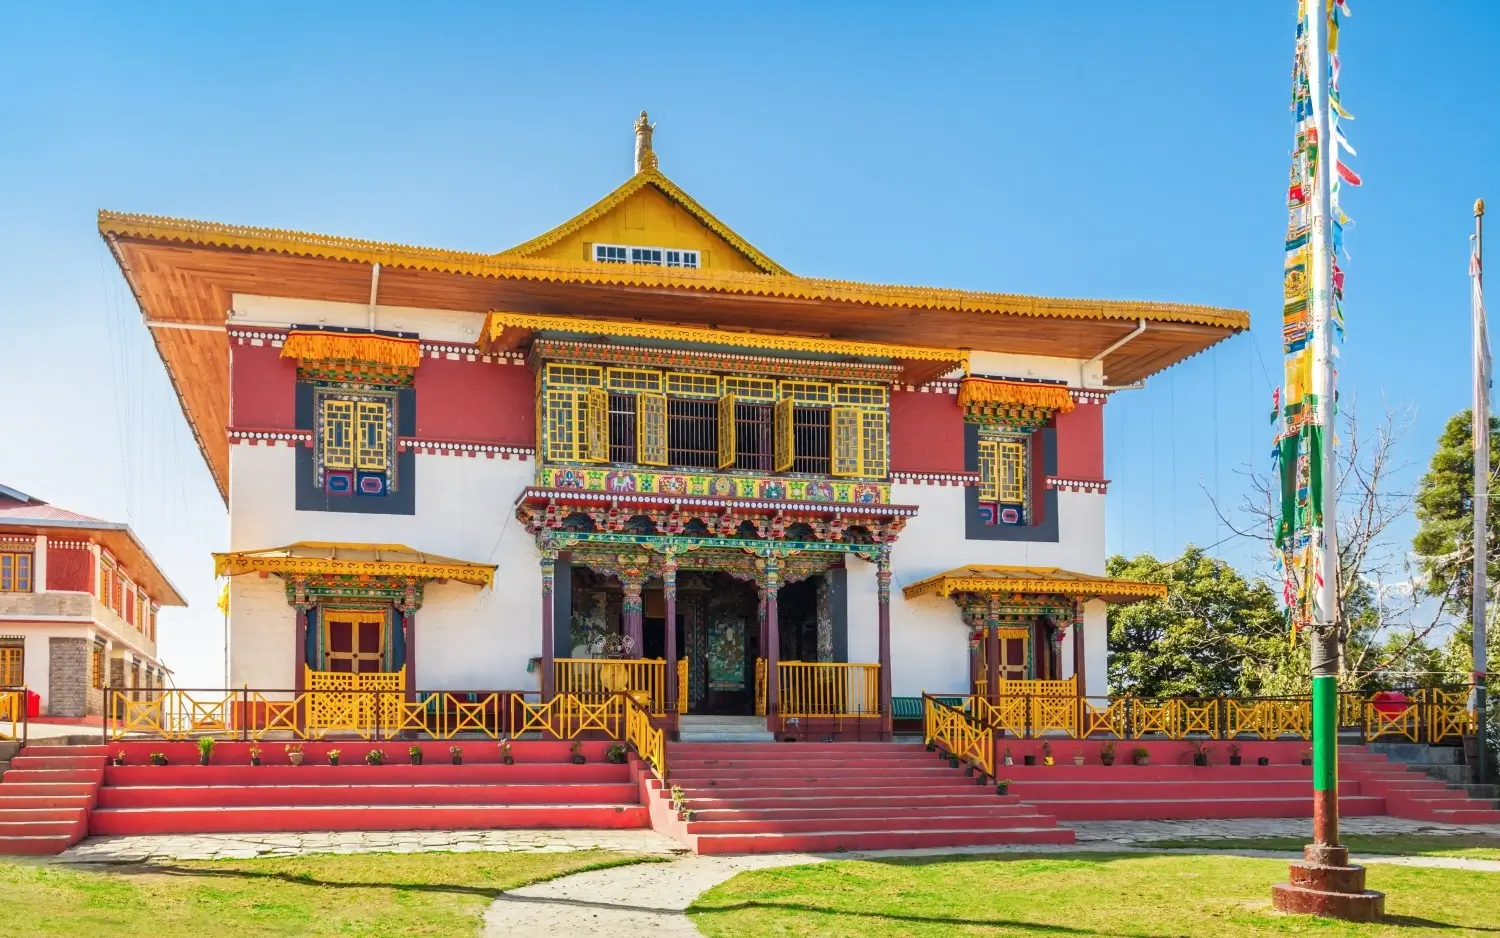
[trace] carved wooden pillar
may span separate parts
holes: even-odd
[[[890,624],[890,597],[891,575],[889,549],[880,551],[877,563],[879,654],[879,701],[882,739],[889,739],[892,732],[892,664]]]
[[[540,563],[542,582],[542,613],[541,617],[542,637],[541,649],[542,671],[540,678],[541,698],[543,702],[550,701],[554,694],[554,583],[556,551],[550,550],[542,550]]]
[[[997,594],[991,594],[987,600],[984,622],[984,639],[986,643],[986,667],[987,695],[992,702],[998,703],[1000,688],[999,670],[1000,658],[999,617],[999,598]]]
[[[643,655],[643,609],[642,590],[645,580],[645,574],[632,574],[622,573],[620,577],[623,589],[622,615],[623,619],[623,632],[631,639],[632,647],[629,657],[638,658]]]
[[[777,715],[779,711],[779,659],[778,598],[780,583],[779,559],[773,555],[765,557],[762,593],[765,605],[766,665],[766,712],[767,726],[773,733],[777,731]]]
[[[1051,679],[1056,680],[1062,680],[1062,645],[1066,636],[1067,628],[1066,623],[1054,621],[1051,639],[1052,648]]]
[[[1078,697],[1087,697],[1085,657],[1084,624],[1083,600],[1075,600],[1072,634],[1073,638],[1074,672],[1077,678],[1076,686]]]
[[[401,615],[400,626],[403,630],[405,653],[405,699],[409,702],[415,702],[417,689],[415,646],[415,613],[420,607],[416,582],[408,580],[403,598],[394,606]]]
[[[300,694],[305,688],[305,676],[308,662],[306,657],[308,622],[308,614],[312,604],[307,598],[305,580],[298,577],[293,584],[293,605],[296,611],[295,645],[294,658],[294,690]]]
[[[676,585],[677,563],[674,555],[668,554],[663,561],[662,570],[665,623],[665,707],[668,713],[675,715],[678,711],[677,702],[680,690],[677,681],[676,612],[677,589]]]

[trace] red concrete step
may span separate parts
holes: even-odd
[[[1101,783],[1128,782],[1299,781],[1310,788],[1312,768],[1299,765],[1239,766],[1215,765],[1204,767],[1189,765],[1151,765],[1145,766],[1123,765],[1106,766],[1094,765],[1075,766],[1069,764],[1049,766],[1001,765],[995,767],[995,775],[1018,783],[1026,781],[1068,781]]]
[[[995,796],[992,789],[980,789],[972,794],[943,795],[920,793],[903,793],[898,789],[894,794],[877,798],[854,794],[831,793],[803,797],[793,793],[783,792],[766,797],[732,798],[718,797],[710,793],[684,791],[684,795],[694,808],[739,807],[750,809],[770,809],[774,808],[824,810],[833,810],[849,807],[866,807],[899,810],[925,807],[958,806],[974,807],[997,803],[1015,803],[1015,796]]]
[[[884,819],[888,822],[910,818],[999,817],[1033,816],[1037,813],[1033,805],[1013,803],[993,805],[905,807],[897,806],[862,806],[802,808],[754,808],[731,804],[723,806],[699,807],[698,802],[692,803],[696,820],[705,821],[733,820],[744,817],[773,821],[797,821],[809,819]]]
[[[596,804],[626,803],[638,798],[638,788],[630,782],[613,783],[474,785],[270,785],[242,786],[159,786],[101,787],[97,806],[101,809],[165,807],[307,806],[444,804],[449,805]]]
[[[1454,824],[1495,824],[1500,825],[1500,810],[1477,808],[1467,808],[1465,809],[1437,809],[1430,812],[1430,820]]]
[[[1054,818],[1033,813],[1025,815],[973,815],[927,818],[917,817],[907,818],[894,822],[888,818],[819,818],[800,820],[768,820],[755,817],[747,817],[731,820],[693,820],[687,824],[688,834],[707,835],[818,833],[822,834],[890,831],[893,827],[909,831],[984,831],[1056,827]]]
[[[786,764],[809,765],[888,765],[897,766],[944,765],[946,760],[937,758],[935,754],[922,751],[889,753],[866,753],[843,757],[831,752],[808,753],[800,750],[784,750],[761,755],[726,754],[719,756],[685,755],[669,749],[668,756],[670,763],[675,766],[721,768],[748,765],[775,765]]]
[[[468,830],[534,828],[579,828],[608,829],[649,827],[647,808],[638,804],[596,805],[378,805],[355,805],[192,808],[152,808],[95,810],[89,814],[89,833],[95,835],[382,830]]]
[[[702,786],[680,786],[687,797],[763,798],[827,796],[841,796],[864,800],[876,798],[908,798],[920,794],[962,794],[985,791],[983,787],[970,784],[953,784],[937,783],[919,786],[906,786],[899,784],[899,780],[887,780],[885,784],[858,785],[758,785],[754,787],[744,787],[733,784]]]
[[[828,852],[846,850],[912,849],[1013,844],[1069,844],[1074,842],[1074,832],[1065,828],[1043,827],[1042,828],[975,831],[958,829],[952,830],[917,831],[897,829],[874,832],[703,835],[696,838],[698,852],[704,854],[799,852]]]
[[[0,803],[0,823],[22,823],[36,821],[72,821],[82,819],[87,809],[50,807],[36,808],[22,808]]]
[[[0,833],[0,855],[30,855],[35,856],[59,854],[82,838],[70,836],[14,836]]]
[[[104,745],[43,745],[34,743],[23,750],[24,754],[51,757],[107,757],[112,754],[111,747]]]
[[[61,770],[102,768],[106,762],[102,756],[55,756],[50,754],[42,755],[31,754],[34,750],[28,749],[11,760],[11,769],[43,770],[56,769]]]
[[[13,837],[69,837],[80,833],[85,819],[80,814],[78,817],[60,820],[35,819],[31,820],[0,820],[0,838]]]
[[[1013,783],[1012,790],[1025,800],[1164,800],[1180,798],[1201,800],[1220,797],[1233,798],[1306,797],[1310,787],[1306,782],[1287,780],[1258,781],[1160,782],[1126,782],[1102,783],[1079,781],[1044,781],[1028,780]],[[1342,780],[1339,785],[1341,795],[1367,794],[1359,781]]]
[[[19,809],[47,809],[58,808],[87,809],[92,807],[93,799],[87,795],[12,795],[4,788],[0,788],[0,811]]]
[[[1103,820],[1190,820],[1265,817],[1310,817],[1312,812],[1310,792],[1299,797],[1258,799],[1214,799],[1138,800],[1053,800],[1028,796],[1027,801],[1040,811],[1064,821]],[[1340,812],[1346,816],[1386,814],[1385,800],[1379,797],[1351,796],[1340,798]]]
[[[103,779],[104,772],[102,768],[46,769],[26,769],[12,768],[4,773],[3,779],[4,785],[19,784],[98,783]]]
[[[111,766],[103,771],[106,787],[149,786],[216,786],[337,785],[498,784],[514,783],[551,784],[624,782],[630,779],[630,766],[599,762],[582,765],[565,764],[445,764],[428,765],[392,764],[372,766],[361,763],[344,765],[225,765]]]
[[[9,797],[47,797],[51,796],[66,797],[86,797],[92,799],[97,786],[91,783],[76,782],[72,783],[25,782],[7,781],[0,788],[0,794]]]

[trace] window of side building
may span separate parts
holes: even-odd
[[[0,553],[0,592],[31,592],[33,588],[32,579],[33,556],[31,552],[7,551]]]

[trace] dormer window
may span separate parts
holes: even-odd
[[[601,263],[625,263],[669,267],[700,268],[700,252],[696,250],[670,249],[660,247],[605,244],[594,244],[594,261]]]

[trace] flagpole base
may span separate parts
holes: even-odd
[[[1290,864],[1289,881],[1273,885],[1273,907],[1279,911],[1291,914],[1306,914],[1349,921],[1372,922],[1380,920],[1384,915],[1384,894],[1365,889],[1365,870],[1363,866],[1349,864],[1347,848],[1335,845],[1312,844],[1304,847],[1304,859]]]

